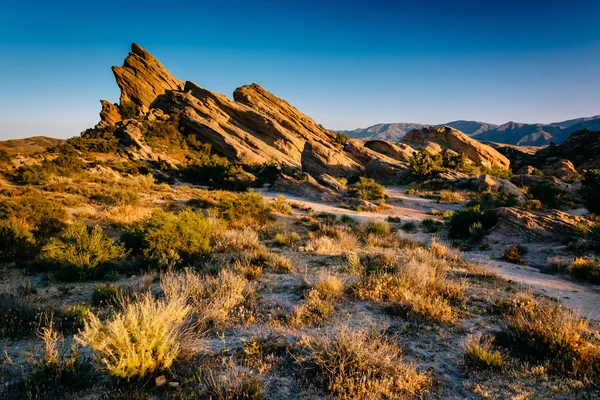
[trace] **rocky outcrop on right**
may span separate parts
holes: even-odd
[[[503,168],[509,168],[510,162],[506,157],[491,147],[471,138],[459,131],[447,126],[439,128],[430,127],[412,131],[402,138],[401,142],[406,144],[417,150],[426,149],[431,152],[436,153],[448,149],[458,153],[464,153],[477,165],[487,167],[491,167],[495,166]]]
[[[578,172],[588,169],[596,168],[600,168],[600,132],[586,129],[572,133],[561,145],[550,145],[536,153],[536,158],[540,164],[551,165],[563,159],[569,160]]]
[[[406,144],[402,143],[394,143],[381,140],[369,140],[364,143],[364,147],[368,148],[374,151],[387,156],[396,160],[405,162],[409,162],[412,155],[416,152],[413,148]]]

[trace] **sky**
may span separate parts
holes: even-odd
[[[119,92],[110,67],[121,64],[135,41],[162,62],[175,76],[231,97],[236,87],[256,82],[331,129],[355,129],[385,122],[412,122],[436,124],[461,119],[500,123],[509,121],[546,123],[600,114],[600,1],[596,0],[477,0],[381,0],[175,1],[113,2],[1,0],[0,15],[0,140],[40,135],[65,138],[76,136],[99,121],[100,99],[118,102]]]

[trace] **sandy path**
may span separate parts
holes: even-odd
[[[505,278],[517,282],[526,288],[530,288],[536,293],[558,298],[564,305],[580,311],[583,316],[600,322],[600,290],[588,285],[568,280],[556,275],[543,274],[536,268],[504,262],[492,258],[490,252],[466,252],[462,254],[466,259],[492,271]],[[309,200],[296,196],[264,190],[258,191],[267,198],[274,198],[282,194],[289,200],[312,208],[315,213],[325,212],[337,215],[347,215],[360,220],[397,216],[407,221],[420,221],[427,218],[432,218],[430,212],[432,208],[440,210],[455,210],[461,208],[463,204],[446,204],[438,203],[433,199],[426,199],[405,194],[406,186],[385,187],[391,199],[387,201],[393,205],[392,209],[381,212],[363,212],[359,213],[330,204]]]

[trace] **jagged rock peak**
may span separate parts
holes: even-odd
[[[100,100],[102,107],[100,114],[100,122],[96,125],[96,129],[99,129],[115,125],[119,122],[123,120],[123,118],[117,106],[105,100]]]
[[[132,42],[132,48],[122,67],[111,67],[118,85],[121,90],[120,103],[133,102],[138,109],[139,112],[146,113],[151,105],[157,97],[163,94],[168,90],[180,90],[185,86],[183,82],[176,78],[154,57],[140,46]]]

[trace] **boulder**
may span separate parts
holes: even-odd
[[[389,162],[380,158],[372,158],[367,164],[365,172],[367,177],[372,178],[380,183],[385,184],[401,183],[407,179],[410,174],[409,170],[401,164]]]
[[[578,174],[578,173],[574,166],[572,162],[568,160],[561,160],[553,165],[554,171],[552,175],[562,180],[567,180]]]
[[[102,107],[100,114],[100,122],[96,125],[96,129],[100,129],[115,125],[119,122],[121,122],[123,118],[120,113],[119,108],[113,104],[105,100],[100,100]]]
[[[122,67],[113,67],[112,70],[118,85],[121,90],[120,103],[131,102],[136,106],[139,112],[146,113],[157,97],[170,90],[183,90],[183,82],[171,75],[165,67],[149,53],[137,44],[133,43],[132,48]]]
[[[333,202],[341,200],[343,198],[343,194],[324,186],[320,184],[311,176],[305,173],[300,173],[293,177],[288,175],[283,174],[279,176],[272,187],[272,191],[286,193],[314,200],[328,202]]]
[[[339,193],[342,193],[346,191],[346,187],[335,178],[327,174],[322,174],[318,176],[317,181],[321,184]]]
[[[431,127],[420,130],[415,129],[402,138],[401,142],[406,144],[417,150],[421,150],[425,149],[431,152],[436,153],[440,152],[445,149],[450,149],[458,153],[464,153],[477,165],[488,167],[497,166],[503,168],[509,168],[510,164],[508,159],[493,148],[467,136],[463,133],[446,125],[440,128]]]
[[[409,162],[411,157],[416,151],[408,145],[403,143],[393,143],[381,140],[369,140],[364,143],[364,147],[372,150],[399,161]]]
[[[510,195],[514,197],[517,201],[520,206],[525,205],[527,198],[524,192],[515,185],[509,181],[504,179],[498,178],[491,175],[485,174],[481,174],[477,180],[478,191],[492,191],[501,193],[506,195]]]
[[[548,240],[557,240],[571,236],[582,226],[592,227],[593,223],[585,218],[573,215],[557,210],[552,210],[549,212],[534,212],[511,207],[502,207],[488,211],[498,219],[497,224],[492,228],[491,233],[502,234],[509,236],[519,235],[526,239],[533,240],[547,239]]]
[[[519,169],[517,172],[518,175],[533,175],[535,171],[535,168],[532,166],[530,164]]]

